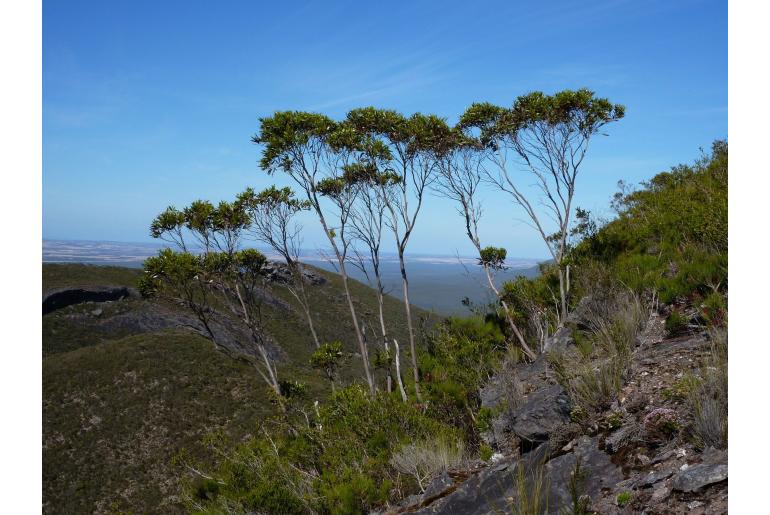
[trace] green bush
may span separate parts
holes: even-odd
[[[690,320],[679,312],[675,310],[666,318],[665,324],[665,328],[668,333],[673,336],[677,335],[687,329]]]
[[[189,495],[197,501],[189,504],[189,510],[214,508],[222,503],[237,511],[261,511],[269,513],[292,513],[314,511],[329,513],[364,513],[392,498],[394,484],[399,484],[409,492],[417,487],[412,480],[394,469],[390,463],[392,456],[408,441],[463,441],[462,432],[428,416],[412,405],[401,402],[396,396],[381,394],[372,397],[366,388],[359,384],[337,390],[318,409],[318,416],[305,418],[308,409],[289,419],[277,418],[264,425],[262,432],[233,451],[224,447],[221,453],[225,458],[213,477],[220,486],[216,496]]]
[[[493,319],[486,320],[480,317],[451,318],[439,326],[428,339],[425,349],[418,357],[423,377],[422,387],[428,403],[428,414],[432,417],[462,428],[473,430],[474,424],[471,415],[479,410],[480,402],[478,395],[479,390],[488,377],[499,367],[506,352],[505,337],[497,320]]]
[[[680,165],[657,175],[637,190],[617,194],[614,205],[618,213],[617,218],[587,236],[571,250],[570,259],[578,272],[595,260],[611,266],[618,280],[637,293],[655,293],[662,303],[671,303],[675,298],[702,295],[727,288],[727,185],[728,153],[726,141],[715,141],[710,154],[690,165]]]
[[[249,491],[244,501],[244,506],[255,511],[274,514],[296,514],[305,513],[304,507],[301,501],[281,483],[265,481],[257,484],[256,487]]]
[[[703,301],[700,307],[701,311],[701,315],[705,321],[711,325],[718,327],[724,327],[727,322],[727,304],[724,295],[718,292],[711,292]]]
[[[633,497],[632,493],[628,491],[625,491],[618,494],[616,498],[616,502],[619,507],[624,507],[630,503]]]

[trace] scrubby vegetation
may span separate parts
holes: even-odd
[[[423,387],[421,403],[403,403],[395,393],[370,396],[359,386],[345,387],[314,409],[301,408],[301,415],[262,429],[262,433],[227,457],[215,474],[217,490],[200,496],[190,489],[189,507],[200,510],[272,508],[276,510],[357,513],[425,489],[429,480],[442,470],[460,463],[464,457],[489,458],[490,452],[478,435],[488,429],[489,409],[480,407],[480,390],[502,365],[526,358],[511,345],[508,323],[496,308],[487,315],[462,319],[450,318],[423,335],[424,343],[418,354]],[[724,304],[713,300],[726,297],[726,240],[720,236],[726,189],[726,144],[717,142],[710,157],[659,175],[639,189],[616,197],[618,218],[601,226],[582,212],[583,234],[573,240],[569,255],[572,278],[572,309],[576,308],[578,298],[591,293],[586,326],[573,329],[579,355],[548,354],[555,375],[571,397],[573,419],[582,424],[600,422],[611,429],[622,423],[617,412],[600,421],[595,417],[609,408],[624,385],[635,340],[646,319],[649,303],[678,302],[673,320],[695,305],[702,312],[724,309]],[[538,279],[517,279],[502,288],[512,314],[533,347],[539,351],[559,320],[558,273],[547,263]],[[703,376],[677,395],[687,400],[695,418],[691,434],[703,445],[724,446],[726,401],[726,368],[705,364]],[[645,421],[650,438],[666,439],[683,429],[675,412],[662,408],[647,415]],[[665,328],[672,334],[686,329],[689,323],[720,327],[726,323],[726,312],[718,316],[687,318],[684,323],[673,322],[670,314]],[[525,494],[513,511],[542,512],[540,494]],[[675,230],[663,229],[681,213],[693,218]],[[617,505],[624,506],[632,501],[630,492],[618,494]],[[723,350],[715,351],[713,360],[727,360]],[[715,349],[726,349],[726,345],[715,343]]]
[[[182,486],[179,502],[185,511],[207,513],[363,513],[423,492],[442,472],[493,459],[492,449],[484,440],[497,413],[482,401],[484,387],[522,362],[543,365],[543,377],[563,387],[574,426],[615,429],[623,424],[617,400],[627,381],[638,337],[651,311],[661,311],[669,337],[710,326],[714,351],[700,374],[669,393],[689,408],[685,418],[668,408],[655,408],[643,418],[648,439],[662,442],[685,433],[700,447],[726,445],[727,379],[726,373],[727,277],[727,143],[715,142],[710,155],[660,174],[635,189],[624,188],[612,200],[617,216],[609,221],[595,220],[586,210],[572,208],[575,180],[590,138],[607,124],[623,118],[624,109],[586,90],[520,96],[510,109],[474,103],[455,128],[433,115],[403,116],[392,111],[369,108],[353,110],[340,122],[313,113],[281,112],[263,120],[254,141],[262,146],[261,166],[270,174],[285,173],[298,185],[301,200],[290,189],[247,190],[231,202],[196,201],[180,211],[171,206],[152,222],[151,233],[178,246],[147,260],[139,286],[147,300],[192,314],[198,332],[216,344],[209,352],[238,371],[220,371],[218,380],[252,371],[249,384],[261,378],[260,416],[249,415],[250,430],[234,430],[227,423],[212,423],[203,444],[185,442],[171,461]],[[467,318],[449,318],[433,324],[419,322],[409,302],[405,252],[425,195],[433,183],[438,191],[456,201],[496,302]],[[475,198],[480,175],[468,173],[485,161],[498,167],[484,179],[512,197],[515,205],[524,208],[554,258],[541,266],[537,279],[517,278],[498,287],[493,275],[505,267],[506,248],[480,245],[478,227],[481,212]],[[335,294],[319,299],[298,259],[299,230],[291,220],[299,210],[311,210],[322,225],[339,270]],[[547,232],[500,155],[506,149],[527,163],[557,217],[557,233]],[[548,483],[543,462],[528,470],[520,463],[516,468],[514,513],[542,513],[548,510]],[[405,303],[398,306],[384,296],[378,272],[379,247],[383,226],[391,229],[397,241]],[[289,278],[281,285],[270,282],[271,267],[262,253],[242,247],[242,238],[250,232],[277,250],[285,259]],[[345,267],[354,261],[374,274],[376,290],[364,289],[348,278]],[[512,410],[527,391],[512,376],[505,399]],[[578,460],[571,494],[574,513],[585,513],[587,500],[578,493]],[[302,342],[286,337],[286,312],[306,336]],[[232,343],[216,331],[215,325],[238,328]],[[411,373],[402,374],[399,339],[409,343],[404,358]],[[621,492],[615,500],[620,508],[635,501],[629,492]],[[93,358],[61,349],[61,361]],[[63,373],[49,357],[50,377]],[[568,339],[574,344],[568,349],[553,342]],[[356,252],[358,246],[368,249],[368,259]],[[560,204],[552,194],[568,191]],[[532,440],[525,453],[543,442]],[[49,435],[53,446],[59,433]]]

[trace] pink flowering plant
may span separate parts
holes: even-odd
[[[665,439],[671,436],[678,431],[680,426],[679,422],[679,418],[677,414],[673,409],[665,408],[656,408],[646,415],[643,422],[646,433],[650,436],[656,439]]]

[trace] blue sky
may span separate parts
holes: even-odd
[[[410,112],[433,112],[454,122],[468,105],[481,100],[510,106],[515,97],[530,91],[586,87],[627,107],[625,119],[606,128],[610,136],[597,138],[583,166],[575,204],[603,215],[618,180],[638,182],[677,163],[690,162],[716,138],[727,138],[727,3],[723,1],[475,2],[393,2],[388,7],[370,2],[112,2],[46,2],[43,9],[43,238],[148,242],[148,227],[153,216],[170,204],[180,207],[197,198],[229,199],[248,185],[258,188],[285,181],[269,177],[258,168],[259,148],[249,141],[258,128],[258,118],[280,110],[313,110],[341,119],[350,108],[372,105]],[[545,257],[547,250],[532,229],[517,220],[522,216],[503,195],[487,190],[482,235],[485,244],[507,247],[511,257]],[[458,217],[448,202],[431,197],[417,224],[410,251],[436,254],[471,253]],[[304,220],[306,248],[324,243],[318,224],[309,216]]]

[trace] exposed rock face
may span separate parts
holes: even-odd
[[[605,441],[605,450],[609,453],[616,453],[624,446],[630,442],[639,432],[638,428],[632,425],[628,425],[622,427],[607,437]]]
[[[560,508],[569,504],[572,499],[568,481],[576,468],[576,463],[579,459],[583,478],[582,495],[597,496],[602,489],[611,487],[623,479],[621,470],[611,462],[609,456],[598,448],[597,438],[582,437],[571,453],[548,460],[547,446],[542,446],[520,458],[508,457],[485,469],[457,486],[449,493],[428,506],[414,511],[421,514],[482,515],[509,511],[519,503],[519,477],[525,482],[527,491],[532,492],[538,484],[544,490],[550,513],[560,513]]]
[[[292,282],[292,277],[289,268],[286,264],[281,262],[271,261],[266,264],[263,268],[266,277],[272,282],[286,284]],[[304,281],[308,284],[313,285],[321,285],[326,283],[326,279],[322,276],[303,266],[302,272]]]
[[[689,467],[685,470],[678,473],[674,478],[672,482],[673,489],[677,491],[688,492],[696,492],[709,485],[721,482],[727,479],[728,475],[727,453],[721,452],[711,450],[704,454],[704,462]]]
[[[573,333],[575,329],[580,329],[587,328],[591,309],[591,305],[594,300],[592,296],[585,296],[580,302],[563,323],[550,337],[545,340],[544,347],[544,352],[564,352],[570,349],[575,343]]]
[[[702,514],[727,513],[727,451],[711,449],[703,451],[696,448],[682,429],[688,426],[692,416],[684,400],[671,394],[685,374],[697,374],[702,360],[709,352],[708,338],[702,333],[667,338],[663,329],[663,319],[653,312],[646,328],[637,338],[628,375],[618,397],[606,411],[594,414],[596,420],[582,427],[570,420],[570,401],[562,388],[554,383],[543,360],[506,367],[479,392],[482,406],[492,409],[496,415],[482,438],[504,456],[482,466],[444,474],[431,485],[431,496],[415,496],[388,513],[456,514],[486,514],[515,511],[519,506],[520,469],[526,482],[525,490],[532,494],[539,472],[544,478],[542,503],[548,502],[548,513],[572,512],[575,491],[589,513]],[[645,420],[652,413],[676,413],[676,422],[671,429],[653,439],[645,427]],[[556,334],[551,346],[567,353],[575,352],[570,331]],[[572,477],[579,459],[584,479],[574,492]],[[617,498],[621,493],[631,501],[620,507]],[[571,323],[578,324],[579,315],[575,315]]]
[[[521,449],[525,452],[547,441],[552,433],[565,424],[569,422],[570,404],[569,397],[560,385],[550,385],[536,391],[528,396],[522,405],[511,413],[511,430],[521,441]]]
[[[49,291],[44,294],[42,302],[42,314],[44,315],[56,310],[72,305],[87,302],[97,302],[116,301],[133,296],[135,297],[139,295],[134,289],[123,286],[95,286],[91,287],[71,288],[61,288]]]
[[[603,490],[614,488],[616,484],[623,480],[623,475],[621,469],[611,461],[610,456],[598,448],[598,437],[591,438],[584,436],[579,439],[573,451],[548,461],[545,466],[547,476],[549,480],[549,486],[548,507],[555,507],[550,511],[554,513],[560,513],[564,506],[569,506],[572,500],[572,493],[569,486],[571,477],[576,469],[576,464],[579,459],[582,480],[578,486],[578,495],[586,495],[592,499],[597,498]]]

